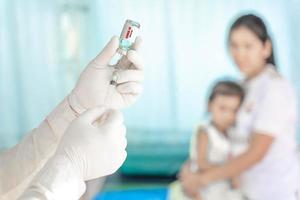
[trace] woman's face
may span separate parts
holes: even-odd
[[[271,43],[269,40],[264,43],[250,30],[246,27],[242,26],[233,30],[230,35],[230,42],[229,40],[230,51],[233,58],[240,71],[247,77],[245,78],[251,78],[255,76],[261,72],[265,68],[267,58],[271,55],[272,49]]]

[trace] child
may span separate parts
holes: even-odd
[[[198,173],[209,169],[215,165],[221,164],[227,161],[231,155],[230,156],[231,146],[229,141],[230,131],[234,125],[237,113],[244,98],[244,91],[238,84],[232,81],[219,81],[213,88],[208,100],[208,111],[210,115],[210,119],[208,123],[200,125],[196,133],[192,138],[190,148],[190,165],[193,172]],[[233,188],[237,185],[236,180],[226,180],[217,182],[203,188],[199,188],[199,193],[196,199],[199,200],[242,200],[242,194]],[[169,200],[180,200],[191,199],[183,193],[179,180],[171,184],[169,194]]]

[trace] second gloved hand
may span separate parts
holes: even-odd
[[[64,135],[54,156],[48,161],[44,167],[34,179],[27,189],[19,199],[22,200],[34,200],[39,199],[52,200],[79,199],[85,191],[86,187],[84,181],[112,174],[120,167],[126,158],[127,153],[125,149],[127,144],[125,134],[126,130],[123,121],[123,117],[121,111],[112,110],[106,111],[102,106],[88,110],[72,122]]]
[[[125,126],[123,123],[123,116],[121,112],[116,110],[111,110],[104,112],[104,107],[99,107],[88,110],[77,119],[73,121],[63,137],[55,155],[58,157],[66,157],[82,176],[84,180],[88,180],[112,174],[122,165],[126,158],[127,154],[125,149],[127,144],[126,136],[125,138],[126,130]]]
[[[142,69],[142,58],[139,56],[138,51],[141,45],[141,39],[137,38],[133,46],[133,49],[128,51],[127,55],[122,57],[122,59],[115,65],[110,65],[109,63],[117,51],[119,44],[119,39],[115,35],[98,56],[91,61],[81,75],[79,80],[69,97],[69,101],[70,105],[76,112],[81,113],[92,107],[99,106],[104,106],[108,108],[119,109],[132,105],[137,99],[142,90],[142,85],[141,83],[144,77]],[[115,74],[117,78],[117,85],[111,85],[110,83]]]

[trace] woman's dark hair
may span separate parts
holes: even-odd
[[[247,28],[255,34],[264,45],[266,41],[270,41],[272,45],[271,55],[267,58],[266,62],[274,65],[275,67],[276,65],[276,64],[274,56],[273,44],[270,36],[268,32],[265,24],[261,18],[255,15],[251,14],[247,14],[247,15],[240,16],[232,25],[230,28],[228,40],[229,41],[232,31],[236,29],[241,27],[245,27]]]
[[[233,81],[226,80],[224,81],[218,81],[213,87],[208,99],[208,103],[212,102],[215,98],[215,97],[219,95],[232,96],[236,96],[240,98],[242,104],[245,94],[244,90],[241,85]]]

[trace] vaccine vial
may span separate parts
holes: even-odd
[[[126,56],[127,52],[131,49],[133,44],[134,44],[136,37],[139,36],[140,26],[140,24],[139,23],[132,20],[126,20],[121,33],[119,41],[119,46],[117,52],[118,53],[114,55],[110,62],[110,65],[114,67],[117,70],[119,70],[123,68],[119,66],[118,65],[119,62],[123,56]],[[116,86],[117,84],[117,78],[118,78],[116,73],[115,72],[112,76],[110,83],[112,85]]]
[[[118,53],[122,55],[126,55],[128,50],[130,50],[132,47],[133,43],[134,43],[136,38],[139,34],[140,29],[140,25],[139,23],[132,20],[126,20],[126,21],[123,27],[120,37],[120,41],[118,51]]]

